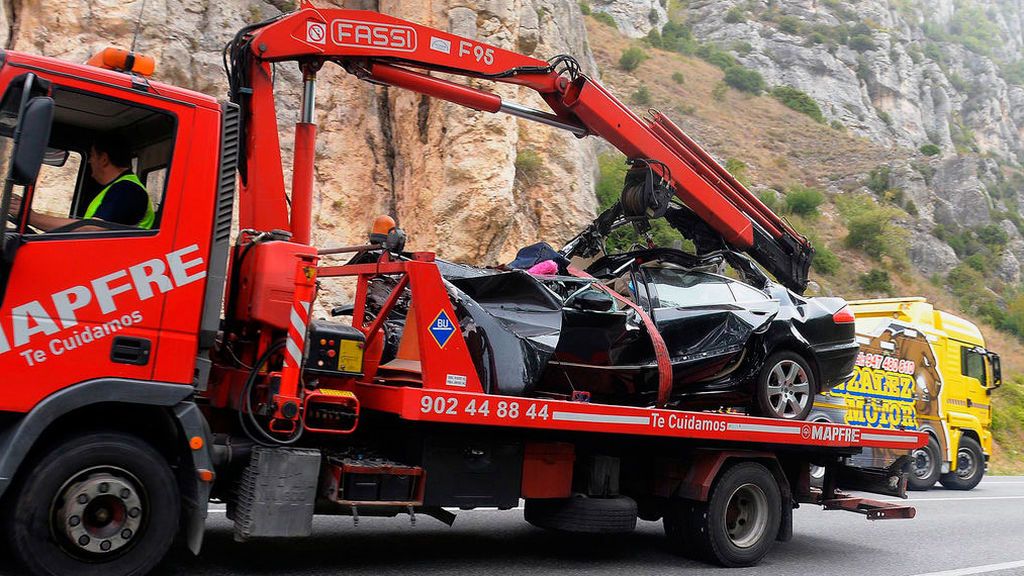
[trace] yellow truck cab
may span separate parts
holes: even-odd
[[[835,422],[879,428],[914,429],[929,432],[929,444],[912,452],[913,471],[909,484],[911,489],[926,490],[939,480],[945,488],[967,490],[977,485],[983,477],[992,447],[990,393],[1002,383],[999,356],[986,349],[983,336],[977,326],[962,318],[936,309],[922,297],[853,301],[849,304],[856,317],[856,333],[861,347],[854,374],[849,381],[816,398],[809,420]],[[860,457],[875,462],[890,462],[899,454],[874,451]]]

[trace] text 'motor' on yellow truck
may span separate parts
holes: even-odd
[[[991,423],[991,392],[1001,384],[1000,356],[986,349],[981,332],[973,323],[949,313],[937,310],[923,298],[896,298],[849,302],[856,316],[856,333],[861,347],[853,378],[817,397],[809,420],[834,422],[881,428],[919,429],[930,433],[929,445],[913,452],[913,470],[909,482],[910,489],[925,490],[939,480],[945,488],[967,490],[976,486],[984,474],[992,446]],[[898,454],[877,449],[855,457],[855,461],[891,462]]]

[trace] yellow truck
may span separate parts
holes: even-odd
[[[981,332],[973,323],[952,314],[936,309],[922,297],[854,301],[849,304],[856,317],[856,332],[861,348],[852,379],[826,393],[818,395],[808,420],[892,429],[914,429],[928,432],[930,440],[927,446],[914,451],[909,488],[925,491],[938,481],[948,489],[970,490],[983,478],[992,447],[991,420],[991,392],[1002,383],[999,356],[986,348]],[[884,451],[871,451],[854,458],[856,464],[884,465],[892,462],[898,454]]]

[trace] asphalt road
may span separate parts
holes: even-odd
[[[239,544],[232,540],[232,528],[220,509],[211,514],[204,552],[199,559],[182,552],[174,553],[156,573],[165,576],[210,576],[223,574],[280,575],[425,575],[478,576],[482,574],[580,575],[667,574],[747,576],[753,574],[806,576],[810,574],[912,576],[966,576],[971,574],[1024,575],[1024,477],[994,477],[967,493],[940,489],[912,494],[910,501],[917,509],[917,519],[871,522],[856,514],[805,507],[796,511],[794,540],[777,544],[760,566],[747,569],[724,570],[679,558],[666,550],[661,523],[641,522],[634,534],[597,541],[548,533],[524,523],[521,510],[504,512],[485,510],[459,512],[454,528],[422,516],[413,527],[405,516],[390,519],[362,518],[356,527],[351,518],[319,517],[316,521],[314,537],[301,540]],[[0,576],[22,576],[1,567]]]

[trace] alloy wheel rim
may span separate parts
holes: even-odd
[[[767,397],[768,403],[777,418],[794,419],[802,413],[810,401],[810,385],[807,373],[799,363],[788,359],[778,362],[769,373],[767,385]]]

